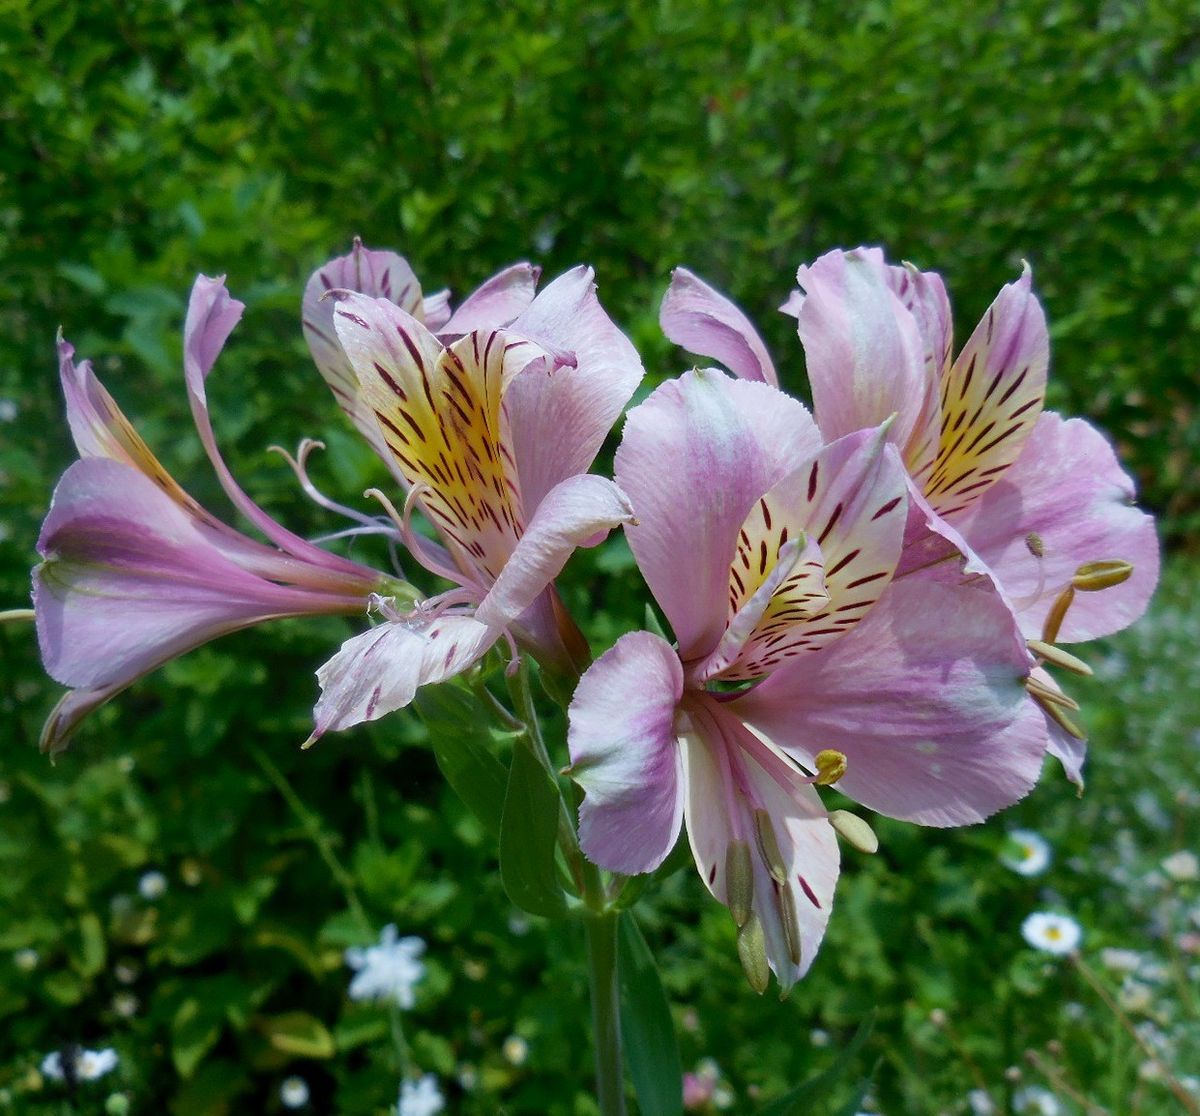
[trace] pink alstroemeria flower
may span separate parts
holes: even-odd
[[[59,752],[84,715],[163,663],[218,636],[271,619],[307,615],[365,613],[369,596],[395,580],[318,548],[275,522],[239,488],[218,452],[208,413],[204,382],[244,307],[229,296],[221,280],[200,276],[192,289],[184,332],[185,381],[196,425],[205,449],[227,495],[272,545],[255,541],[214,518],[180,487],[149,449],[86,362],[75,365],[73,346],[59,339],[60,374],[71,432],[80,456],[59,481],[37,545],[43,560],[33,572],[35,616],[41,652],[48,674],[71,688],[49,717],[42,734],[43,751]]]
[[[707,369],[664,384],[630,414],[616,460],[616,478],[639,519],[625,530],[639,567],[678,640],[677,649],[649,631],[625,635],[584,673],[569,710],[572,774],[586,792],[579,816],[583,851],[600,866],[626,874],[649,872],[665,860],[684,820],[697,867],[711,893],[729,908],[739,927],[739,951],[752,985],[762,991],[771,967],[785,990],[812,964],[829,916],[840,861],[835,831],[867,850],[875,841],[865,821],[841,812],[827,813],[813,785],[831,783],[870,809],[936,827],[974,822],[1021,798],[1037,779],[1045,744],[1043,719],[1023,699],[1031,660],[997,595],[968,586],[939,583],[919,572],[895,581],[907,520],[906,472],[882,425],[826,444],[804,406],[770,387]]]
[[[967,570],[993,579],[1041,662],[1086,672],[1085,664],[1053,645],[1086,641],[1120,630],[1141,616],[1157,582],[1160,555],[1152,518],[1133,506],[1135,489],[1105,438],[1085,421],[1042,412],[1050,348],[1044,314],[1033,292],[1029,269],[1003,288],[954,360],[950,305],[940,275],[888,264],[878,247],[830,252],[798,271],[799,287],[781,309],[797,318],[818,425],[828,439],[896,415],[888,433],[910,472],[911,519],[900,571],[965,558]],[[1078,708],[1041,668],[1031,678],[1030,692],[1049,718],[1049,749],[1078,784],[1084,757],[1083,733],[1067,714]],[[679,341],[678,293],[668,293],[662,312],[664,332]],[[680,270],[673,279],[672,292],[689,291],[697,281]],[[761,346],[761,340],[746,322],[743,346]],[[715,349],[682,341],[694,350],[722,359]]]
[[[613,526],[632,521],[628,502],[611,481],[585,472],[644,373],[636,352],[604,312],[596,297],[591,269],[579,267],[558,278],[529,302],[536,271],[520,264],[489,281],[446,320],[419,301],[419,289],[400,256],[361,250],[321,271],[308,292],[330,285],[328,299],[306,298],[305,317],[314,354],[352,421],[386,455],[408,495],[403,512],[395,515],[410,552],[424,566],[456,587],[409,613],[385,608],[386,622],[352,639],[317,673],[322,686],[313,737],[377,718],[409,703],[420,686],[448,678],[474,664],[500,637],[514,638],[550,663],[568,661],[581,652],[551,584],[575,548],[597,544]],[[441,546],[412,532],[408,518],[419,506],[442,538]],[[398,289],[401,303],[371,293]],[[365,292],[332,286],[352,278]],[[412,310],[441,327],[436,335]],[[332,328],[339,347],[324,346]]]

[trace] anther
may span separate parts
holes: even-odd
[[[1118,560],[1105,560],[1086,563],[1079,567],[1072,579],[1072,585],[1082,591],[1098,591],[1121,584],[1131,576],[1134,568],[1129,562]]]
[[[1063,730],[1076,739],[1085,740],[1086,736],[1082,729],[1071,720],[1063,709],[1055,702],[1047,699],[1038,693],[1031,689],[1029,693],[1047,715],[1057,723]]]
[[[878,838],[870,825],[857,815],[845,810],[834,810],[829,815],[829,820],[836,832],[854,848],[863,853],[872,854],[877,852],[879,845]]]
[[[737,950],[745,974],[753,990],[760,995],[764,993],[769,983],[770,971],[763,928],[757,916],[753,915],[740,929],[737,936]]]
[[[778,844],[777,837],[769,815],[762,809],[757,809],[754,816],[758,848],[760,854],[772,878],[781,885],[787,881],[787,867]]]
[[[1039,640],[1029,640],[1026,644],[1032,653],[1045,661],[1082,676],[1090,676],[1094,673],[1088,664],[1068,652],[1049,643]]]
[[[815,781],[817,785],[822,786],[832,785],[841,779],[846,773],[848,761],[844,753],[831,749],[825,749],[818,753],[814,760],[817,771]]]
[[[1044,544],[1041,536],[1036,533],[1031,532],[1025,538],[1026,547],[1033,556],[1040,559],[1044,556]]]
[[[726,858],[726,904],[738,928],[743,928],[751,917],[754,889],[750,847],[746,841],[734,840],[728,847]]]
[[[1048,702],[1073,711],[1077,711],[1081,708],[1076,701],[1058,689],[1050,687],[1031,677],[1026,679],[1025,685],[1028,692],[1037,699],[1043,702]]]
[[[801,935],[794,894],[789,883],[784,883],[778,899],[785,942],[789,958],[795,965],[801,965]]]
[[[1064,619],[1075,595],[1075,589],[1069,583],[1052,605],[1044,622],[1042,634],[1042,641],[1049,644],[1056,642]]]

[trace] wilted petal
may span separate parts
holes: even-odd
[[[407,260],[393,252],[366,249],[357,238],[352,253],[334,259],[313,273],[306,286],[302,303],[302,322],[304,334],[314,361],[342,410],[390,469],[394,466],[374,416],[361,398],[358,380],[337,338],[333,316],[335,300],[327,294],[334,290],[357,291],[369,297],[384,297],[421,320],[423,304],[420,285]],[[449,318],[447,291],[441,309],[433,305],[434,317]],[[423,319],[428,322],[430,316],[427,309]]]
[[[820,434],[804,406],[768,385],[732,378],[714,370],[700,370],[665,383],[629,414],[614,468],[618,484],[630,499],[639,524],[625,529],[643,576],[674,630],[685,662],[707,655],[716,647],[727,625],[729,573],[739,529],[756,501],[798,463],[811,458],[821,446]]]
[[[569,742],[573,777],[587,792],[580,809],[580,842],[585,855],[602,867],[630,875],[653,870],[668,856],[678,835],[682,816],[681,761],[674,728],[675,707],[683,691],[683,674],[677,655],[662,639],[646,631],[625,635],[586,671],[577,688],[569,709]]]
[[[1083,563],[1115,559],[1131,563],[1134,570],[1126,582],[1099,591],[1076,593],[1056,641],[1086,641],[1123,629],[1142,616],[1159,577],[1159,547],[1152,518],[1132,505],[1136,490],[1103,435],[1082,419],[1064,420],[1056,414],[1044,413],[1029,436],[1021,454],[988,493],[950,521],[1000,579],[1027,636],[1038,638],[1050,607]]]
[[[543,500],[492,587],[476,611],[477,617],[486,624],[504,628],[522,614],[557,576],[576,548],[597,545],[613,527],[632,521],[633,517],[629,501],[613,482],[597,475],[583,474],[560,482]]]
[[[443,324],[435,325],[426,317],[426,323],[434,332],[452,337],[478,330],[487,331],[507,326],[529,307],[535,296],[540,269],[523,261],[504,269],[487,280],[469,296],[463,302]]]
[[[574,366],[548,368],[540,361],[516,377],[506,392],[505,403],[526,513],[530,515],[550,490],[567,477],[586,472],[645,372],[635,348],[607,315],[597,298],[592,269],[578,266],[551,282],[511,325],[512,336],[528,338],[552,353],[574,354]]]
[[[778,387],[778,378],[764,343],[748,319],[736,305],[685,268],[676,268],[661,306],[659,318],[664,334],[673,342],[686,350],[715,360],[740,378],[763,381]]]
[[[386,622],[345,642],[337,653],[316,672],[323,692],[314,710],[314,727],[310,743],[330,731],[338,731],[372,720],[410,704],[419,686],[440,682],[462,672],[484,655],[500,634],[468,616],[444,615],[429,619],[417,614],[400,620]]]
[[[925,344],[916,320],[893,290],[889,270],[878,248],[859,248],[849,252],[832,251],[798,272],[798,281],[805,294],[797,320],[813,396],[815,418],[828,441],[866,427],[874,427],[896,415],[888,437],[903,449],[925,414],[929,386],[925,371]]]
[[[1048,365],[1049,343],[1044,313],[1032,291],[1032,274],[1027,265],[1020,279],[1003,287],[940,385],[940,434],[937,456],[928,477],[917,477],[930,504],[943,516],[950,516],[977,500],[1002,475],[1019,454],[1042,409]]]
[[[55,757],[66,750],[75,732],[83,720],[94,710],[127,688],[128,682],[90,689],[73,689],[64,694],[52,709],[43,726],[39,741],[40,752]]]
[[[353,596],[280,585],[242,569],[217,549],[190,515],[138,470],[112,460],[95,458],[71,465],[58,485],[37,546],[45,560],[34,570],[34,600],[40,648],[48,674],[71,687],[88,688],[125,684],[178,655],[220,635],[271,618],[296,615],[353,612],[365,607],[366,589]]]
[[[241,317],[245,305],[230,297],[222,279],[212,279],[202,275],[197,277],[190,296],[184,330],[184,364],[185,380],[194,421],[202,443],[223,488],[236,507],[269,539],[282,550],[315,566],[358,578],[361,568],[308,542],[275,522],[239,486],[220,455],[208,412],[205,381],[230,333]]]
[[[975,822],[1021,799],[1037,780],[1046,743],[1045,720],[1022,686],[1031,662],[1006,606],[995,594],[972,588],[957,588],[912,577],[894,583],[866,617],[838,641],[775,671],[764,683],[727,707],[784,749],[809,765],[823,748],[844,752],[849,766],[837,789],[880,813],[928,825],[945,826]]]

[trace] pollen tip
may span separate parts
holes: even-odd
[[[824,749],[815,756],[815,764],[817,771],[815,781],[818,786],[827,786],[838,782],[846,773],[848,762],[846,755],[839,751],[832,749]]]

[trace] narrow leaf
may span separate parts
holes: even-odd
[[[333,1037],[323,1023],[305,1012],[293,1011],[260,1020],[259,1025],[270,1045],[280,1052],[295,1057],[322,1059],[332,1057],[336,1051]]]
[[[680,1058],[670,1010],[653,957],[630,912],[621,916],[618,935],[621,1033],[627,1060],[641,1111],[646,1116],[679,1116],[682,1112],[682,1082]]]
[[[491,715],[481,702],[456,685],[423,687],[418,693],[415,704],[427,728],[437,764],[450,785],[486,829],[495,836],[500,831],[507,776],[504,766],[488,748],[490,734],[486,726]]]
[[[558,786],[535,756],[524,737],[516,739],[504,800],[500,837],[500,869],[503,886],[511,901],[518,907],[528,912],[549,917],[561,917],[566,911],[565,898],[557,879],[555,856],[561,798]]]
[[[813,1105],[828,1101],[830,1094],[847,1075],[852,1065],[870,1036],[874,1023],[873,1014],[861,1023],[852,1039],[838,1055],[830,1067],[759,1110],[756,1116],[800,1116],[824,1109]],[[862,1081],[855,1083],[861,1089]]]

